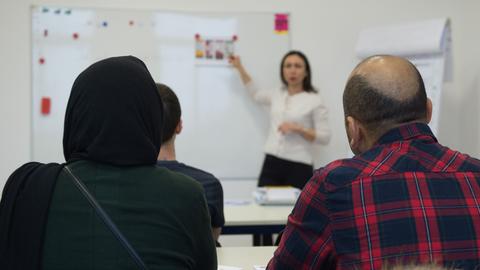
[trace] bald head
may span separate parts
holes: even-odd
[[[351,77],[356,76],[362,77],[372,88],[377,90],[381,94],[398,101],[406,100],[417,94],[419,87],[419,75],[414,65],[403,58],[392,56],[373,56],[360,63],[352,72]]]
[[[345,117],[350,116],[356,119],[366,126],[371,133],[377,133],[387,130],[396,125],[409,122],[426,120],[427,116],[427,99],[423,81],[418,71],[415,66],[405,59],[393,56],[374,56],[364,60],[352,71],[345,88],[343,98]]]

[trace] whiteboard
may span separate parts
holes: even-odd
[[[274,88],[280,86],[279,67],[281,58],[290,48],[289,31],[275,32],[275,13],[198,13],[163,11],[85,9],[41,6],[32,8],[32,159],[43,162],[64,162],[62,143],[64,114],[70,90],[74,80],[79,73],[95,61],[108,57],[122,55],[135,55],[145,62],[155,80],[168,85],[177,93],[182,107],[183,131],[177,138],[176,145],[177,159],[182,162],[209,171],[221,179],[257,179],[264,158],[263,149],[268,127],[268,112],[250,99],[235,69],[220,60],[216,64],[200,63],[195,57],[195,36],[228,38],[236,35],[235,50],[260,86],[266,88]]]

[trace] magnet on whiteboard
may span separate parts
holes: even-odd
[[[48,97],[42,97],[41,102],[41,114],[44,115],[48,115],[50,114],[51,106],[51,99]]]
[[[45,59],[42,57],[40,58],[39,59],[39,64],[43,65],[45,63]]]

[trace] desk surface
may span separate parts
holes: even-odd
[[[217,248],[217,252],[218,264],[224,266],[229,266],[240,267],[245,270],[249,270],[253,269],[253,265],[266,266],[269,261],[273,256],[273,254],[277,247],[271,246],[266,247],[225,247]]]
[[[284,225],[287,223],[287,219],[293,208],[293,205],[283,206],[262,206],[255,203],[251,203],[244,205],[224,205],[225,221],[225,226],[233,226],[276,225]]]

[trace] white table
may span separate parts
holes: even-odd
[[[252,270],[254,265],[266,266],[269,261],[273,256],[276,247],[269,246],[267,247],[225,247],[217,248],[217,253],[218,265],[231,266],[240,267],[246,270]]]
[[[259,205],[255,203],[251,203],[244,205],[225,205],[224,208],[225,220],[226,222],[222,230],[222,234],[252,234],[271,233],[269,234],[277,233],[283,229],[287,222],[288,216],[291,212],[293,208],[293,205],[283,206],[270,205],[266,206]]]

